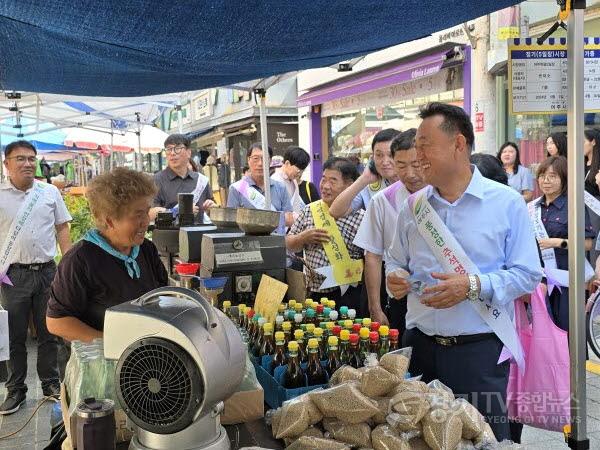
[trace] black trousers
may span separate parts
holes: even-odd
[[[26,392],[27,358],[26,343],[30,313],[32,315],[37,334],[37,372],[43,389],[59,384],[59,376],[57,364],[57,338],[48,332],[46,325],[46,311],[50,288],[57,267],[53,264],[37,270],[11,266],[8,275],[14,286],[3,284],[0,288],[0,301],[4,309],[8,311],[10,359],[7,364],[8,376],[6,387],[9,394],[17,391]]]
[[[476,407],[486,418],[499,441],[510,438],[506,404],[506,395],[509,372],[509,362],[497,364],[503,345],[495,336],[480,341],[461,345],[447,346],[440,345],[417,329],[413,328],[405,331],[403,338],[403,346],[413,346],[413,352],[409,371],[414,376],[422,374],[422,381],[428,383],[436,378],[452,389],[456,397],[463,397]]]

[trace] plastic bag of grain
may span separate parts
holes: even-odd
[[[485,419],[477,409],[464,398],[458,398],[453,403],[452,408],[458,412],[463,425],[462,435],[463,439],[472,440],[486,432],[486,424]]]
[[[351,424],[347,424],[336,419],[328,418],[323,418],[323,426],[329,435],[325,437],[330,437],[338,441],[344,442],[353,446],[367,447],[371,447],[371,428],[367,423]]]
[[[498,443],[494,433],[487,421],[483,426],[483,432],[472,440],[477,448],[481,448],[485,446],[490,447]]]
[[[336,418],[346,423],[362,423],[367,421],[379,412],[376,402],[368,398],[359,390],[357,382],[349,382],[326,389],[312,391],[306,394],[318,408],[325,417],[329,417]]]
[[[322,413],[319,409],[312,401],[308,396],[308,394],[304,394],[296,398],[296,400],[306,402],[307,407],[309,416],[309,425],[314,425],[322,421],[323,417]]]
[[[396,387],[392,390],[388,396],[392,397],[399,393],[408,391],[410,392],[429,393],[429,389],[427,385],[423,382],[419,380],[401,380]]]
[[[472,441],[466,439],[462,439],[456,448],[456,450],[476,450],[476,449]]]
[[[447,386],[439,380],[436,379],[427,384],[429,389],[430,393],[439,395],[451,403],[455,400],[454,392]]]
[[[421,392],[403,391],[395,395],[390,401],[390,409],[398,414],[395,416],[395,428],[400,431],[411,431],[416,429],[417,425],[429,410],[430,406],[425,395]]]
[[[369,397],[378,397],[385,396],[397,386],[401,379],[391,373],[379,365],[374,365],[366,368],[362,376],[360,382],[360,390]]]
[[[286,446],[286,447],[290,445],[296,440],[299,438],[304,436],[311,437],[324,438],[323,433],[320,429],[313,426],[308,427],[305,431],[300,434],[302,435],[292,438],[284,438],[284,442]]]
[[[351,450],[351,447],[341,442],[329,439],[307,436],[303,436],[296,440],[290,445],[287,448],[287,450]]]
[[[349,381],[360,381],[362,374],[356,369],[348,365],[344,365],[335,371],[329,381],[329,386],[334,386]]]
[[[401,435],[394,430],[388,425],[379,425],[372,431],[371,438],[374,450],[410,450],[411,448],[408,440],[402,438]]]
[[[265,420],[266,424],[271,426],[273,436],[276,437],[282,415],[282,408],[278,408],[274,410],[269,410],[265,415]]]
[[[389,413],[391,397],[381,397],[377,398],[373,398],[377,403],[378,408],[380,412],[371,418],[372,423],[379,425],[379,424],[383,424],[387,423],[386,417]]]
[[[462,422],[458,412],[451,409],[436,408],[429,411],[423,418],[422,422],[424,439],[429,446],[434,450],[452,450],[456,448],[460,442],[462,437]]]
[[[426,443],[422,437],[418,437],[413,439],[409,440],[410,449],[413,450],[430,450],[430,446]]]
[[[386,354],[381,357],[379,364],[384,368],[401,379],[405,377],[409,367],[412,354],[412,347],[407,347]]]
[[[422,433],[422,426],[420,422],[416,422],[416,424],[413,420],[407,419],[407,415],[402,415],[396,412],[392,412],[386,416],[386,420],[387,424],[391,426],[395,431],[402,434],[415,432],[421,435]]]
[[[281,413],[276,430],[275,437],[278,439],[294,437],[298,436],[303,432],[311,425],[310,420],[310,415],[309,411],[313,406],[309,398],[304,396],[302,396],[297,398],[284,402],[281,408]]]

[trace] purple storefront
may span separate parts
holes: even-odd
[[[378,131],[387,128],[406,129],[418,126],[418,113],[421,106],[432,101],[451,103],[463,107],[470,114],[471,104],[471,50],[469,46],[447,44],[423,53],[406,58],[323,85],[317,86],[298,98],[298,107],[309,107],[308,117],[310,138],[309,145],[312,158],[311,179],[317,182],[321,177],[323,161],[332,155],[356,158],[363,163],[370,157],[372,136]]]

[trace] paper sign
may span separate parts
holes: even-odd
[[[268,276],[263,274],[256,295],[254,307],[255,311],[270,322],[274,322],[279,307],[288,289],[288,285]]]

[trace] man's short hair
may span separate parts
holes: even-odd
[[[258,142],[254,143],[248,148],[247,153],[248,160],[251,156],[254,149],[258,149],[262,151],[262,144]],[[272,146],[268,146],[269,159],[273,157],[273,151],[271,147]]]
[[[349,181],[353,182],[357,180],[359,176],[359,173],[355,164],[345,158],[337,157],[331,157],[325,162],[323,166],[323,170],[335,170],[340,172],[344,181]]]
[[[6,158],[9,157],[10,153],[11,153],[18,148],[23,148],[31,150],[37,155],[37,151],[34,145],[30,142],[26,140],[18,140],[10,143],[5,147],[4,153]]]
[[[421,119],[425,119],[431,117],[439,115],[443,116],[443,121],[439,128],[448,133],[461,133],[465,138],[469,151],[473,151],[474,137],[473,127],[469,115],[461,108],[453,105],[437,102],[432,102],[422,108],[419,115]]]
[[[306,151],[300,147],[296,146],[289,146],[286,150],[283,156],[284,162],[289,161],[290,165],[296,166],[298,169],[303,170],[309,165],[310,161],[310,157]]]
[[[399,151],[404,151],[409,150],[415,147],[415,137],[417,132],[416,128],[411,128],[397,135],[392,141],[390,145],[392,157]]]
[[[475,165],[484,177],[505,185],[508,185],[508,177],[501,162],[493,155],[480,153],[476,153],[471,155],[470,159],[471,163]]]
[[[376,133],[372,141],[371,147],[373,151],[377,143],[384,142],[389,142],[393,140],[401,131],[394,129],[390,128],[388,129],[384,129]]]
[[[178,145],[183,145],[187,148],[190,148],[191,144],[190,140],[186,135],[182,134],[170,134],[164,142],[164,147],[171,145],[177,146]]]

